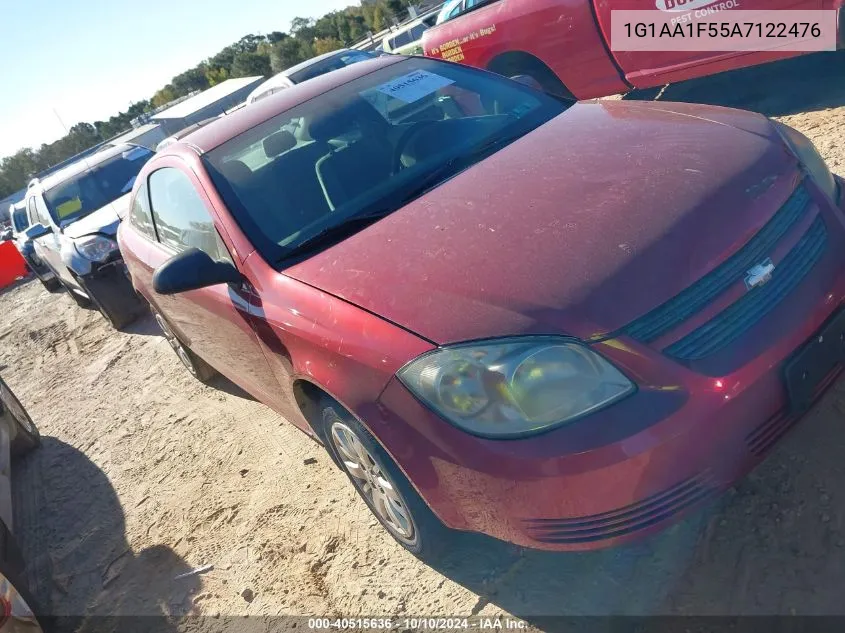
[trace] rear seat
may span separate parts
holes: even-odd
[[[285,190],[281,193],[285,199],[288,209],[294,217],[310,222],[329,213],[330,209],[317,177],[315,166],[320,159],[331,152],[330,145],[314,141],[291,150],[280,156],[265,168],[275,182],[277,190],[280,184]]]
[[[277,156],[272,162],[257,170],[247,184],[248,191],[244,192],[249,197],[259,196],[261,208],[266,209],[266,214],[260,220],[267,234],[280,240],[306,225],[328,214],[330,210],[315,173],[315,163],[331,149],[325,144],[313,142],[297,147],[297,141],[290,132],[280,131],[264,140],[264,149],[268,157]]]

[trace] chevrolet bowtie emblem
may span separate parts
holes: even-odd
[[[765,285],[772,277],[775,266],[770,257],[765,260],[757,264],[747,271],[745,279],[745,284],[748,290]]]

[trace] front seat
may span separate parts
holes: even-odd
[[[311,122],[309,132],[312,138],[331,147],[330,152],[317,161],[315,167],[318,179],[332,211],[368,191],[390,177],[393,169],[393,146],[384,139],[385,129],[388,125],[367,102],[361,100],[339,111],[332,112]],[[353,140],[339,144],[335,144],[344,138]]]

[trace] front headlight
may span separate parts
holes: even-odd
[[[634,384],[608,362],[585,346],[566,339],[551,337],[521,337],[451,346],[430,352],[409,363],[396,374],[400,380],[418,397],[451,423],[473,434],[495,438],[516,437],[539,432],[569,422],[609,405],[635,391]]]
[[[81,238],[74,243],[76,250],[84,257],[89,260],[96,262],[103,262],[118,248],[117,243],[113,240],[104,236],[96,235]]]
[[[792,128],[776,121],[771,121],[784,142],[796,156],[816,183],[833,201],[837,201],[837,185],[833,175],[812,142],[803,134]]]

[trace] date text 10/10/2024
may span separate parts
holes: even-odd
[[[518,618],[506,617],[483,617],[463,618],[422,617],[342,618],[322,618],[317,617],[308,619],[308,629],[313,630],[371,630],[376,631],[407,630],[455,631],[466,630],[523,630],[528,628],[527,622]]]

